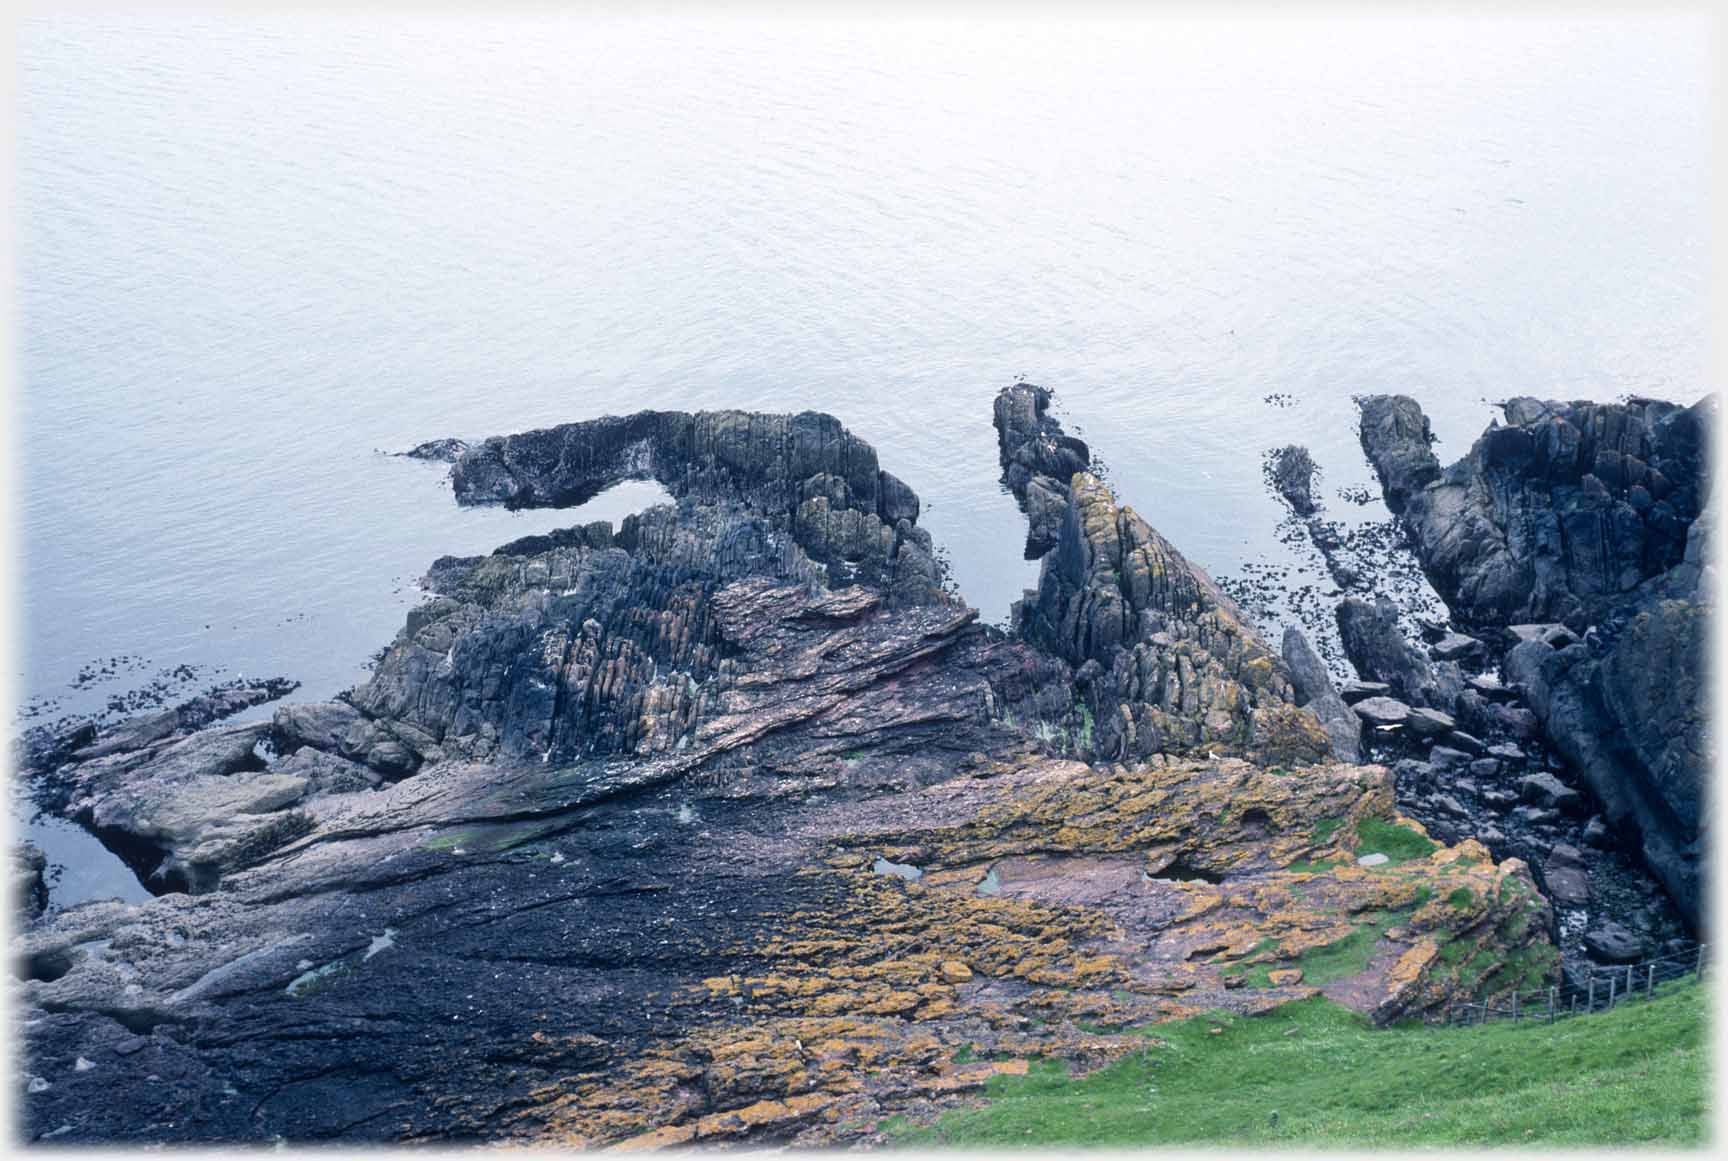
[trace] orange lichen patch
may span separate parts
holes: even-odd
[[[1047,760],[834,813],[800,876],[801,907],[775,916],[768,935],[720,949],[737,966],[667,1000],[690,1013],[685,1033],[597,1073],[565,1076],[533,1095],[535,1122],[563,1141],[640,1148],[726,1140],[813,1145],[851,1140],[889,1114],[923,1115],[1036,1056],[1061,1058],[1083,1072],[1144,1044],[1142,1037],[1086,1032],[1083,1027],[1132,1028],[1223,1008],[1250,1014],[1323,991],[1385,1021],[1504,987],[1544,964],[1546,907],[1522,862],[1494,863],[1471,841],[1393,867],[1289,871],[1291,860],[1316,856],[1318,833],[1354,842],[1354,819],[1394,820],[1389,775],[1379,767],[1325,767],[1273,773],[1240,762],[1175,760],[1101,769]],[[877,857],[922,868],[917,882],[872,870]],[[998,1059],[959,1064],[953,1058],[964,1045]]]

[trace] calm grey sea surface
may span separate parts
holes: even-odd
[[[653,502],[651,485],[617,488],[578,515],[457,510],[439,467],[382,455],[433,437],[490,435],[647,407],[832,411],[918,491],[962,592],[993,621],[1036,575],[1020,557],[1024,523],[999,484],[989,406],[996,389],[1022,376],[1057,390],[1060,415],[1093,444],[1121,495],[1195,561],[1218,575],[1264,560],[1319,574],[1273,536],[1285,512],[1261,482],[1263,452],[1299,441],[1322,466],[1330,516],[1358,521],[1386,517],[1337,493],[1374,482],[1355,441],[1353,393],[1402,391],[1420,398],[1454,459],[1510,395],[1698,398],[1705,384],[1708,34],[1697,19],[1386,19],[818,22],[372,16],[43,18],[20,28],[18,187],[22,593],[14,677],[20,696],[55,714],[89,710],[171,666],[196,665],[202,683],[243,673],[292,675],[314,699],[354,683],[418,596],[411,584],[434,558]],[[65,824],[27,827],[66,868],[59,899],[138,890],[93,842]],[[120,654],[122,673],[71,690],[82,666]]]

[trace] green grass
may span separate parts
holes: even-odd
[[[1321,820],[1314,828],[1311,835],[1311,841],[1317,845],[1328,843],[1339,828],[1346,820],[1342,817],[1328,817]]]
[[[1362,819],[1357,823],[1358,855],[1378,852],[1386,854],[1391,865],[1424,858],[1438,849],[1438,845],[1413,830],[1377,819]]]
[[[927,1127],[896,1118],[881,1129],[894,1144],[930,1147],[1228,1145],[1397,1148],[1452,1145],[1552,1147],[1627,1144],[1700,1145],[1707,1133],[1706,992],[1690,981],[1649,1002],[1547,1025],[1537,1022],[1440,1029],[1411,1026],[1375,1031],[1357,1014],[1321,998],[1294,1003],[1257,1018],[1219,1014],[1142,1030],[1162,1040],[1084,1078],[1070,1079],[1060,1062],[1037,1061],[1026,1077],[995,1077],[989,1082],[982,1107],[954,1110]]]
[[[1474,893],[1469,887],[1461,886],[1449,893],[1447,899],[1450,906],[1459,910],[1467,910],[1473,906],[1476,900]]]

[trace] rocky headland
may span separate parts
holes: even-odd
[[[1347,597],[1337,609],[1340,634],[1360,676],[1388,687],[1356,707],[1383,731],[1401,727],[1404,758],[1394,762],[1412,811],[1445,830],[1457,827],[1530,861],[1561,912],[1568,939],[1603,963],[1635,959],[1678,933],[1672,910],[1695,935],[1707,918],[1708,652],[1714,610],[1710,449],[1717,405],[1711,396],[1690,407],[1638,398],[1612,404],[1515,398],[1461,460],[1443,469],[1433,453],[1431,428],[1417,401],[1402,395],[1361,399],[1361,442],[1424,570],[1452,614],[1452,624],[1425,626],[1425,649],[1402,636],[1391,604]],[[1666,900],[1623,873],[1630,860],[1661,883]]]
[[[926,1117],[1040,1055],[1092,1068],[1143,1042],[1126,1029],[1217,1008],[1249,1013],[1321,993],[1386,1022],[1556,979],[1556,914],[1527,861],[1418,823],[1402,805],[1408,773],[1371,757],[1420,734],[1423,766],[1470,735],[1453,713],[1482,677],[1393,645],[1376,605],[1348,615],[1363,627],[1361,683],[1339,687],[1299,630],[1271,649],[1226,594],[1112,493],[1038,387],[1018,383],[994,403],[1003,481],[1024,510],[1040,579],[998,631],[948,589],[913,489],[880,466],[876,451],[827,415],[649,412],[416,450],[449,462],[458,503],[572,507],[624,479],[656,479],[674,502],[432,565],[416,607],[366,682],[333,701],[281,705],[268,721],[227,720],[287,691],[275,685],[99,729],[37,733],[23,760],[46,805],[90,825],[164,893],[140,906],[105,901],[55,909],[22,925],[14,951],[22,1016],[21,1134],[59,1142],[484,1141],[611,1146],[870,1143],[887,1116]],[[1565,695],[1528,686],[1532,731],[1558,719]],[[1669,623],[1627,623],[1617,641],[1661,640]]]

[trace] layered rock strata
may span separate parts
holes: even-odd
[[[1247,755],[1269,762],[1310,763],[1330,753],[1330,740],[1313,713],[1299,708],[1287,668],[1258,638],[1232,600],[1083,466],[1084,446],[1065,438],[1048,414],[1049,393],[1031,384],[1017,384],[998,395],[995,412],[1004,482],[1029,516],[1028,554],[1042,548],[1039,587],[1014,605],[1012,620],[1020,638],[1073,666],[1086,755],[1121,760],[1161,753],[1203,751]]]
[[[1013,635],[989,629],[940,587],[910,493],[877,468],[874,453],[826,417],[646,414],[500,439],[452,452],[463,502],[577,503],[618,479],[652,474],[678,499],[612,527],[592,524],[433,565],[428,590],[368,681],[342,700],[282,705],[270,721],[222,724],[91,757],[44,746],[44,777],[149,820],[184,864],[209,847],[195,892],[50,910],[14,946],[24,1013],[21,1133],[59,1142],[504,1141],[598,1145],[867,1142],[888,1115],[925,1116],[1039,1055],[1095,1067],[1143,1042],[1128,1027],[1220,1007],[1246,1012],[1321,993],[1385,1021],[1544,982],[1555,970],[1549,910],[1522,861],[1494,862],[1478,843],[1437,844],[1396,810],[1387,768],[1339,763],[1289,672],[1196,571],[1083,470],[1063,481],[1041,586]],[[1014,450],[1004,461],[1061,465],[1080,455],[1018,387],[997,410],[1030,416],[1052,452]],[[1092,738],[1051,728],[1074,719],[1077,682],[1097,716]],[[228,835],[235,818],[279,820],[275,831]],[[185,787],[227,804],[200,817]]]
[[[1642,399],[1613,404],[1567,403],[1519,398],[1502,405],[1507,423],[1491,426],[1463,459],[1442,471],[1432,451],[1428,421],[1415,401],[1401,395],[1362,399],[1362,442],[1436,589],[1462,623],[1504,645],[1504,677],[1528,703],[1530,718],[1583,779],[1621,839],[1639,851],[1694,927],[1705,919],[1703,858],[1707,847],[1705,781],[1710,766],[1705,673],[1713,605],[1709,543],[1713,521],[1706,516],[1715,397],[1688,407]],[[1488,684],[1452,696],[1460,719],[1510,718]]]

